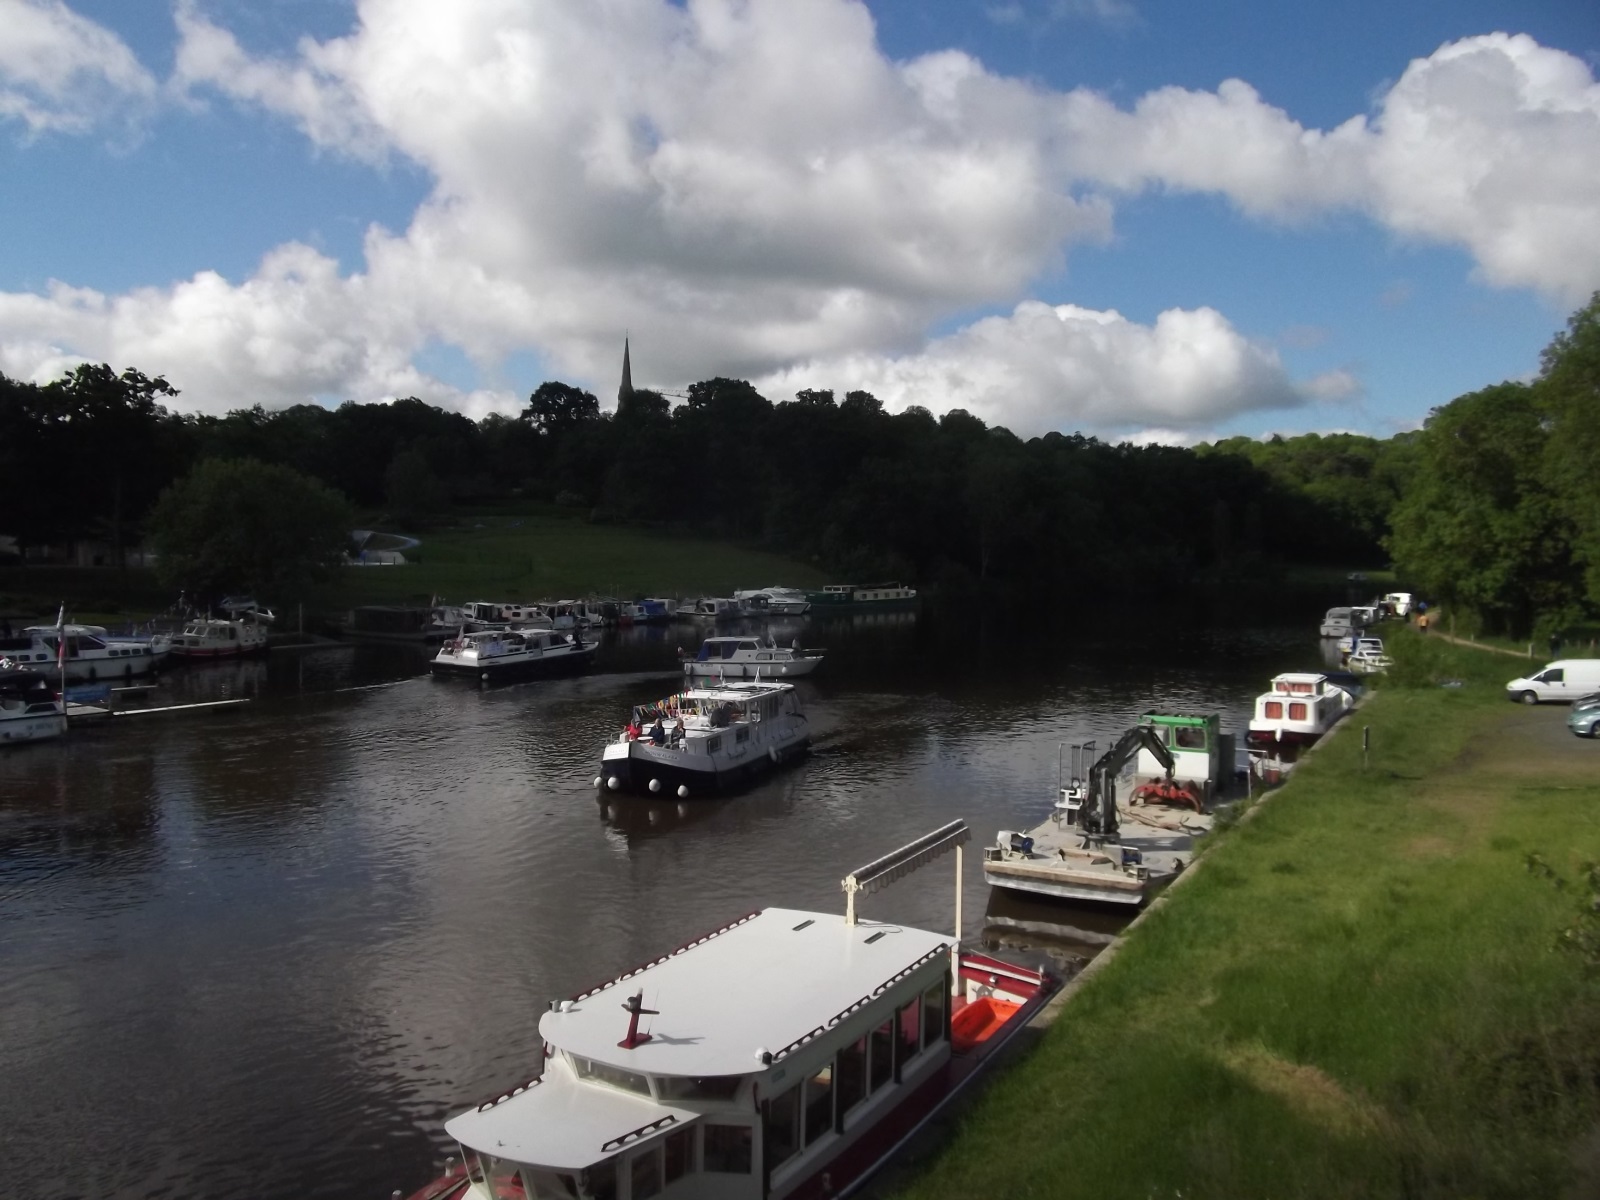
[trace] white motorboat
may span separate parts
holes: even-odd
[[[66,731],[67,720],[63,703],[52,689],[47,676],[38,670],[26,669],[14,665],[12,660],[0,654],[0,745],[11,745],[57,737]]]
[[[697,655],[683,662],[684,673],[692,678],[734,679],[749,678],[754,679],[804,676],[815,670],[823,660],[822,651],[801,649],[796,646],[780,647],[751,636],[717,636],[704,639]]]
[[[677,607],[675,614],[678,620],[699,621],[731,621],[744,615],[740,603],[732,598],[718,597],[708,597],[686,601]]]
[[[844,915],[772,907],[751,912],[566,1000],[552,1001],[539,1021],[539,1073],[445,1122],[462,1156],[411,1200],[714,1198],[718,1200],[782,1200],[845,1195],[855,1190],[991,1061],[1059,986],[1051,975],[961,948],[959,891],[955,935],[857,918],[855,900],[955,848],[959,889],[961,844],[971,836],[958,820],[853,872],[843,882],[848,907]]]
[[[671,620],[674,614],[674,602],[664,598],[647,598],[640,600],[623,603],[620,607],[620,624],[629,625],[663,623]]]
[[[1334,681],[1326,674],[1311,672],[1288,672],[1274,677],[1269,690],[1257,698],[1246,738],[1253,759],[1252,766],[1265,782],[1275,782],[1290,770],[1304,749],[1320,740],[1355,704],[1355,691]]]
[[[247,613],[240,616],[225,618],[198,618],[186,622],[181,632],[173,638],[171,652],[173,656],[188,659],[210,659],[242,656],[266,651],[268,647],[268,623],[271,614]]]
[[[451,625],[451,617],[458,617],[454,627],[470,632],[484,629],[512,627],[530,629],[550,629],[555,627],[551,616],[542,605],[534,603],[477,601],[465,604],[457,610],[441,609],[437,618],[438,624]]]
[[[468,633],[444,642],[429,666],[434,675],[473,677],[484,683],[568,674],[586,669],[593,661],[597,646],[583,643],[576,634],[544,630],[519,630],[503,629]]]
[[[810,728],[791,683],[761,682],[710,685],[693,688],[652,704],[636,707],[621,734],[605,746],[595,787],[602,790],[676,794],[680,799],[709,796],[742,788],[774,768],[802,757],[810,744]]]
[[[747,606],[754,601],[761,613],[787,616],[802,615],[809,611],[811,603],[803,592],[796,588],[774,587],[746,590],[736,590],[732,598]]]
[[[67,623],[59,628],[53,625],[30,626],[10,638],[0,639],[0,655],[11,659],[20,666],[58,674],[61,666],[58,656],[59,640],[63,635],[66,641],[65,674],[68,683],[91,682],[104,679],[129,678],[150,674],[162,665],[173,648],[173,638],[163,633],[146,638],[112,635],[102,626]]]
[[[1357,618],[1356,611],[1349,607],[1335,607],[1328,610],[1320,626],[1319,631],[1321,637],[1336,639],[1354,635],[1358,636],[1364,624]]]

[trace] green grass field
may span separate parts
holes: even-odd
[[[1514,660],[1400,632],[1389,639],[1414,676],[1451,677],[1461,685],[1382,689],[1250,819],[1219,835],[1194,875],[1129,935],[1119,955],[1072,997],[1036,1047],[992,1085],[962,1121],[958,1135],[905,1185],[905,1197],[1415,1197],[1559,1197],[1572,1185],[1576,1148],[1593,1138],[1600,1109],[1600,990],[1581,956],[1556,948],[1585,901],[1530,872],[1525,857],[1536,851],[1567,879],[1600,857],[1600,744],[1572,738],[1563,727],[1565,709],[1511,706],[1500,691]],[[1362,725],[1371,727],[1371,764],[1362,767]]]
[[[434,595],[449,601],[577,598],[599,594],[619,597],[721,595],[737,587],[820,586],[827,579],[816,567],[757,550],[616,526],[589,524],[574,516],[496,514],[464,519],[459,525],[420,535],[421,545],[405,551],[409,565],[350,567],[307,599],[308,612],[340,613],[357,604],[426,601]],[[162,611],[175,599],[150,571],[103,568],[30,567],[0,569],[0,614],[53,618],[63,600],[77,619],[106,622],[143,618]],[[398,540],[384,536],[374,546],[396,546]],[[280,598],[262,596],[261,601],[285,607]]]

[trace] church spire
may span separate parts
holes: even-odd
[[[618,393],[618,400],[619,406],[632,396],[633,390],[629,351],[629,341],[625,336],[624,355],[620,387]]]

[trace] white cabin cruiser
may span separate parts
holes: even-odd
[[[268,621],[272,620],[269,614],[246,613],[242,616],[229,618],[199,618],[186,622],[182,631],[173,638],[171,653],[176,657],[191,659],[208,659],[240,656],[267,651],[268,645]]]
[[[533,603],[509,602],[479,602],[466,603],[457,610],[442,610],[441,615],[445,620],[458,614],[462,621],[458,628],[464,627],[467,632],[498,627],[549,629],[555,627],[552,618],[541,605]]]
[[[697,656],[683,661],[684,673],[690,677],[724,679],[793,677],[811,674],[823,661],[822,651],[779,646],[752,636],[717,636],[704,639]]]
[[[0,746],[59,737],[66,731],[67,721],[63,704],[52,689],[48,679],[41,671],[13,666],[12,660],[0,654]]]
[[[902,1145],[904,1135],[941,1109],[1039,1009],[1059,983],[1042,972],[960,949],[959,898],[955,934],[856,919],[856,899],[954,848],[960,882],[960,846],[971,834],[958,820],[854,872],[844,880],[845,915],[770,907],[749,913],[569,999],[553,1001],[538,1023],[544,1051],[538,1075],[445,1122],[462,1155],[411,1200],[784,1200],[848,1194],[868,1178]]]
[[[707,597],[686,601],[675,610],[675,615],[678,620],[701,621],[731,621],[743,615],[740,602],[731,598]]]
[[[113,636],[102,626],[67,623],[59,629],[55,626],[30,626],[13,637],[0,639],[0,657],[9,658],[21,667],[48,671],[59,678],[58,638],[64,635],[66,642],[65,670],[67,683],[76,683],[142,676],[154,672],[164,663],[173,646],[172,638],[164,633],[145,638]]]
[[[1274,677],[1269,690],[1258,697],[1246,737],[1253,761],[1253,767],[1267,782],[1275,782],[1291,769],[1302,751],[1319,740],[1353,707],[1356,697],[1352,688],[1341,685],[1325,674],[1312,672],[1288,672]]]
[[[680,799],[705,797],[741,788],[774,768],[803,756],[810,744],[809,726],[792,684],[762,681],[740,684],[717,684],[693,688],[653,704],[636,707],[622,733],[604,747],[600,772],[593,784],[599,790],[676,794]]]
[[[1328,610],[1324,617],[1318,632],[1322,638],[1341,638],[1354,635],[1358,636],[1364,625],[1359,619],[1356,611],[1350,607],[1335,607]]]
[[[503,629],[468,633],[444,642],[429,666],[434,675],[473,677],[483,682],[492,682],[569,674],[585,669],[592,664],[596,650],[595,643],[586,644],[575,634],[544,630],[513,630]]]

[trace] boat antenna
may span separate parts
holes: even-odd
[[[643,1008],[643,991],[642,986],[639,991],[625,1001],[620,1007],[630,1014],[627,1036],[617,1044],[621,1048],[632,1049],[651,1040],[651,1034],[647,1032],[640,1034],[638,1030],[639,1016],[644,1015],[656,1015],[657,1010]]]

